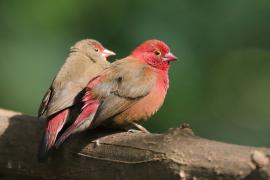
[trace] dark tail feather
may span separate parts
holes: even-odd
[[[48,133],[45,131],[43,135],[42,139],[39,146],[38,155],[38,161],[41,162],[46,162],[48,160],[49,150],[50,152],[50,147],[48,145]]]

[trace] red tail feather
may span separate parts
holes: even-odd
[[[92,96],[91,98],[91,94],[86,92],[85,97],[84,95],[83,100],[87,100],[82,108],[82,112],[80,114],[74,122],[61,136],[57,141],[55,145],[57,147],[58,147],[72,134],[76,132],[82,131],[88,128],[91,124],[99,105],[99,100],[95,99]]]
[[[56,140],[58,134],[63,127],[64,123],[65,124],[69,111],[68,109],[65,110],[57,114],[50,119],[48,120],[46,128],[43,136],[39,150],[39,154],[38,157],[40,161],[43,161],[47,159],[48,153],[53,146]]]

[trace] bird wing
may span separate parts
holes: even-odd
[[[38,117],[40,117],[46,113],[48,106],[48,104],[52,96],[52,88],[50,87],[45,94],[39,107],[38,113]]]
[[[40,105],[38,113],[38,117],[39,117],[46,114],[47,118],[48,117],[56,113],[73,105],[74,99],[79,93],[83,88],[81,85],[75,82],[70,82],[60,86],[58,86],[53,83],[44,96]]]
[[[40,116],[43,115],[50,116],[67,108],[74,105],[74,101],[76,97],[82,89],[86,86],[90,79],[96,76],[108,66],[108,61],[102,61],[94,62],[88,57],[77,52],[72,54],[68,57],[66,61],[55,78],[50,88],[45,95],[40,106],[38,115]]]
[[[47,116],[50,116],[62,110],[72,106],[76,97],[83,88],[80,84],[72,82],[70,82],[68,83],[62,87],[59,87],[53,88],[53,95],[49,104],[48,103]]]
[[[136,61],[131,59],[126,59],[122,61],[117,63],[116,63],[109,73],[110,78],[106,81],[100,84],[93,90],[95,95],[95,92],[100,90],[101,92],[103,91],[99,89],[105,89],[110,87],[110,91],[106,96],[102,98],[102,102],[99,107],[97,112],[95,118],[93,125],[96,126],[100,125],[103,121],[120,113],[127,109],[142,98],[149,94],[149,93],[154,86],[157,79],[156,73],[152,73],[154,69],[149,66],[145,64],[140,64]],[[123,63],[126,61],[131,61],[128,63]]]

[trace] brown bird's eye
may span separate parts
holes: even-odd
[[[99,49],[97,48],[94,49],[95,52],[99,52]]]
[[[156,56],[160,56],[161,54],[161,52],[160,51],[156,51],[154,52]]]

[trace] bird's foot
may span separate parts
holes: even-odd
[[[134,129],[130,129],[126,132],[131,133],[143,133],[141,132],[143,131]]]
[[[100,146],[100,142],[98,138],[97,140],[91,141],[94,142],[94,147],[96,147]]]
[[[150,133],[147,129],[140,125],[136,123],[132,122],[131,125],[137,129],[133,129],[132,127],[127,129],[128,132],[135,133],[141,132],[146,133]]]
[[[133,122],[132,124],[139,130],[145,133],[150,133],[148,130],[139,124]]]

